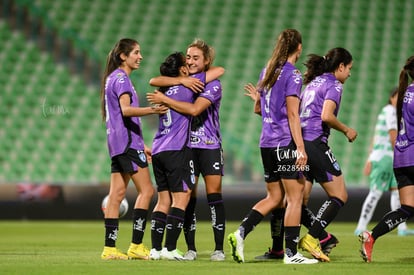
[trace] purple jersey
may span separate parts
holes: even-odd
[[[208,149],[216,149],[221,148],[221,139],[220,130],[219,113],[220,103],[222,95],[222,91],[221,84],[219,80],[214,80],[208,83],[207,83],[203,92],[199,94],[199,97],[203,97],[207,99],[211,102],[210,106],[198,116],[193,118],[192,124],[191,137],[191,148]]]
[[[337,116],[339,110],[343,87],[342,83],[336,79],[334,75],[330,73],[325,73],[319,76],[318,76],[307,85],[301,95],[301,99],[300,114],[303,137],[304,140],[311,141],[322,136],[322,141],[326,142],[330,134],[330,127],[322,122],[321,116],[323,105],[325,100],[333,100],[336,104],[336,108],[334,112],[335,116]]]
[[[123,117],[120,106],[119,99],[122,95],[126,93],[130,96],[131,102],[131,106],[135,107],[139,107],[139,103],[137,95],[129,76],[121,69],[116,69],[106,78],[105,89],[105,104],[106,118],[107,140],[107,144],[109,149],[109,153],[111,157],[124,153],[129,149],[144,150],[144,143],[141,128],[141,122],[139,117]]]
[[[397,168],[410,166],[414,166],[414,84],[410,84],[405,92],[404,97],[402,108],[402,117],[400,123],[400,129],[396,141],[394,152],[394,168]]]
[[[175,151],[183,149],[186,146],[190,147],[190,124],[192,117],[188,115],[184,115],[170,108],[167,113],[159,116],[159,127],[157,132],[155,135],[152,146],[152,154],[156,154],[165,151]],[[189,89],[182,85],[170,86],[165,93],[165,95],[175,100],[180,101],[194,103],[195,94]],[[202,73],[195,76],[205,82],[205,73]]]
[[[270,90],[259,90],[260,95],[262,122],[262,129],[260,141],[260,148],[274,148],[280,146],[287,146],[292,140],[290,129],[288,122],[286,102],[286,97],[291,96],[295,96],[299,98],[302,84],[302,77],[300,71],[295,66],[288,62],[286,62],[281,71],[277,81]],[[264,76],[265,70],[262,70],[260,77],[260,81]]]

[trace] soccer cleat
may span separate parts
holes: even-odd
[[[244,241],[242,237],[240,235],[239,230],[235,231],[235,232],[228,235],[228,241],[231,248],[231,252],[232,254],[233,260],[239,263],[245,262],[244,261],[244,256],[243,252],[244,248]]]
[[[154,248],[153,247],[150,251],[149,258],[152,260],[160,260],[161,254],[161,250],[158,250]]]
[[[101,259],[106,260],[128,260],[128,256],[127,255],[123,253],[115,247],[111,247],[105,246],[103,251],[101,255]]]
[[[269,248],[269,250],[262,255],[256,256],[255,259],[260,260],[273,260],[284,259],[284,252],[283,250],[279,251],[273,251],[273,250]]]
[[[414,230],[410,229],[406,229],[404,230],[398,230],[398,236],[407,236],[414,235]]]
[[[160,256],[161,259],[170,260],[183,261],[185,260],[183,256],[178,250],[179,249],[175,249],[169,252],[165,246],[161,251]]]
[[[368,231],[363,231],[359,236],[359,240],[361,243],[361,248],[360,250],[361,256],[365,262],[371,262],[372,258],[372,251],[375,240],[373,238],[370,232]]]
[[[320,245],[319,240],[313,237],[309,234],[307,234],[302,238],[300,240],[298,246],[303,250],[308,252],[315,258],[321,261],[328,262],[330,261],[329,257],[325,255],[321,249]]]
[[[331,251],[339,242],[337,238],[333,235],[329,233],[328,234],[328,238],[322,242],[320,240],[320,244],[322,252],[327,256],[329,255]]]
[[[149,258],[150,252],[148,248],[142,243],[141,244],[137,244],[131,243],[127,252],[129,259],[139,259],[148,260]]]
[[[314,264],[318,263],[318,260],[314,259],[308,259],[298,252],[294,255],[295,256],[289,257],[286,255],[285,254],[283,260],[284,264]]]
[[[193,261],[196,260],[197,256],[197,252],[193,250],[189,250],[183,255],[185,256],[183,256],[185,260],[189,261]]]
[[[223,261],[225,260],[225,256],[224,251],[220,250],[215,250],[211,255],[210,259],[212,260],[210,261]]]

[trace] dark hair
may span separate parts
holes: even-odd
[[[118,41],[115,45],[113,49],[108,53],[106,64],[103,76],[101,83],[100,98],[101,96],[101,112],[104,122],[106,118],[105,105],[105,85],[107,77],[122,64],[123,61],[120,56],[122,53],[128,56],[134,48],[135,46],[140,44],[136,40],[128,38],[123,38]]]
[[[334,72],[340,65],[342,62],[346,66],[352,62],[352,56],[349,51],[341,47],[337,47],[330,50],[328,52],[325,56],[321,56],[314,54],[309,54],[308,59],[304,65],[308,68],[304,75],[304,85],[309,83],[318,76],[322,74],[328,72]]]
[[[407,60],[405,64],[400,73],[399,80],[398,91],[397,108],[398,130],[400,130],[400,123],[402,116],[402,107],[405,93],[407,89],[409,82],[408,84],[409,76],[413,81],[414,79],[414,56],[410,56]]]
[[[302,44],[302,38],[300,32],[294,29],[286,29],[279,34],[276,45],[274,47],[272,55],[267,64],[265,74],[263,78],[258,85],[258,89],[262,90],[266,88],[269,89],[275,84],[280,74],[282,68],[286,62],[289,56],[295,52],[300,44]]]
[[[184,54],[180,52],[176,52],[174,53],[169,55],[165,60],[160,66],[160,74],[164,76],[174,77],[179,76],[180,72],[180,68],[183,66],[186,66],[186,60]]]
[[[180,69],[182,66],[186,66],[186,59],[183,53],[179,52],[175,52],[175,53],[169,55],[165,60],[160,66],[160,74],[164,76],[175,77],[179,76],[180,74]],[[159,87],[159,91],[163,92],[164,93],[170,88],[168,87]]]
[[[397,96],[398,91],[398,87],[394,87],[391,91],[388,99],[388,103],[391,104],[391,98],[395,96],[396,94]]]

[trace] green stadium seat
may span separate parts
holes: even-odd
[[[302,32],[304,40],[303,54],[297,65],[304,73],[304,62],[308,53],[324,54],[330,47],[341,46],[351,49],[355,62],[351,78],[346,83],[339,117],[360,132],[357,141],[351,144],[340,134],[332,134],[330,145],[342,167],[348,184],[359,184],[366,180],[360,173],[366,158],[376,117],[380,109],[385,103],[391,87],[397,85],[400,66],[414,50],[410,35],[410,13],[413,9],[413,2],[408,0],[393,2],[392,6],[386,1],[365,0],[347,1],[301,1],[299,10],[296,2],[282,1],[251,1],[245,0],[216,2],[190,1],[142,1],[132,6],[128,1],[116,0],[109,3],[98,1],[60,1],[36,0],[29,3],[36,8],[27,10],[53,26],[61,37],[68,37],[78,49],[87,51],[87,58],[95,58],[104,66],[107,53],[119,38],[129,36],[141,42],[144,58],[142,68],[132,76],[140,93],[148,89],[148,78],[158,74],[159,65],[166,55],[175,50],[185,51],[185,47],[196,37],[202,37],[216,48],[216,64],[226,67],[226,74],[222,77],[223,93],[222,106],[220,112],[223,141],[225,153],[232,162],[225,165],[231,170],[243,167],[242,178],[263,180],[258,142],[261,126],[260,119],[252,113],[252,101],[243,95],[243,84],[255,81],[270,55],[278,33],[286,27],[295,27]],[[0,63],[11,72],[0,76],[0,84],[3,88],[0,103],[8,108],[1,108],[0,114],[10,129],[2,139],[0,147],[6,154],[12,154],[19,136],[26,135],[28,142],[20,145],[31,158],[13,154],[11,165],[0,164],[0,180],[11,180],[31,179],[41,182],[46,179],[79,182],[108,180],[108,158],[106,150],[105,131],[99,115],[99,83],[92,88],[64,65],[56,63],[53,52],[44,53],[33,43],[27,41],[22,32],[11,30],[6,23],[0,22],[0,44],[4,52],[0,56]],[[64,115],[53,109],[45,118],[42,107],[43,102],[48,106],[66,108],[70,113]],[[71,165],[75,160],[82,160],[82,164]],[[89,149],[86,156],[80,144]],[[40,145],[43,151],[34,154]],[[15,74],[19,76],[19,80],[14,79]]]

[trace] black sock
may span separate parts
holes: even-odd
[[[285,226],[285,244],[286,242],[285,250],[285,254],[289,257],[296,255],[297,251],[297,243],[299,238],[300,230],[300,226]]]
[[[313,213],[306,205],[302,205],[301,224],[303,224],[306,228],[310,229],[316,219],[315,215]],[[322,240],[328,237],[328,233],[323,229],[320,234],[319,236],[319,240]]]
[[[301,222],[302,225],[309,229],[312,225],[316,218],[312,211],[305,205],[302,205]]]
[[[185,218],[183,227],[183,231],[185,238],[188,250],[191,250],[196,251],[195,243],[196,223],[196,219],[195,210],[197,199],[196,197],[191,197],[189,202],[186,208],[185,214]]]
[[[111,247],[115,247],[118,234],[119,226],[119,219],[104,219],[105,229],[105,246]]]
[[[164,232],[166,224],[167,215],[165,213],[158,211],[156,211],[152,213],[151,218],[151,236],[152,248],[154,248],[157,250],[161,250],[162,248],[162,243],[164,235]]]
[[[221,193],[216,193],[207,195],[207,200],[210,208],[212,225],[214,235],[215,245],[215,250],[223,250],[223,246],[225,231],[225,210],[223,201]]]
[[[284,243],[284,220],[285,208],[275,208],[271,213],[270,224],[270,228],[272,240],[272,251],[277,252],[283,251]]]
[[[240,226],[239,225],[239,230],[242,238],[245,239],[248,234],[254,229],[256,225],[260,223],[264,216],[260,213],[257,211],[253,209],[252,208],[248,215],[244,218]]]
[[[414,215],[414,207],[412,207],[405,205],[400,205],[402,206],[398,209],[390,212],[385,215],[381,220],[374,228],[372,231],[372,236],[375,240],[379,237],[391,231],[396,228],[399,224],[406,221],[411,217]]]
[[[166,232],[166,236],[165,247],[167,247],[168,251],[170,251],[175,250],[177,245],[177,241],[182,230],[183,225],[184,221],[185,211],[181,209],[173,207],[170,210],[170,212],[167,217]]]
[[[142,242],[146,226],[146,225],[148,210],[144,209],[134,209],[133,214],[133,221],[132,238],[132,242],[135,244],[141,244]]]
[[[332,221],[337,215],[339,211],[343,206],[344,204],[340,199],[333,197],[332,197],[328,199],[330,200],[325,201],[324,203],[319,210],[317,214],[316,219],[312,226],[309,230],[309,234],[311,235],[315,238],[320,238],[324,239],[322,237],[324,230]]]

